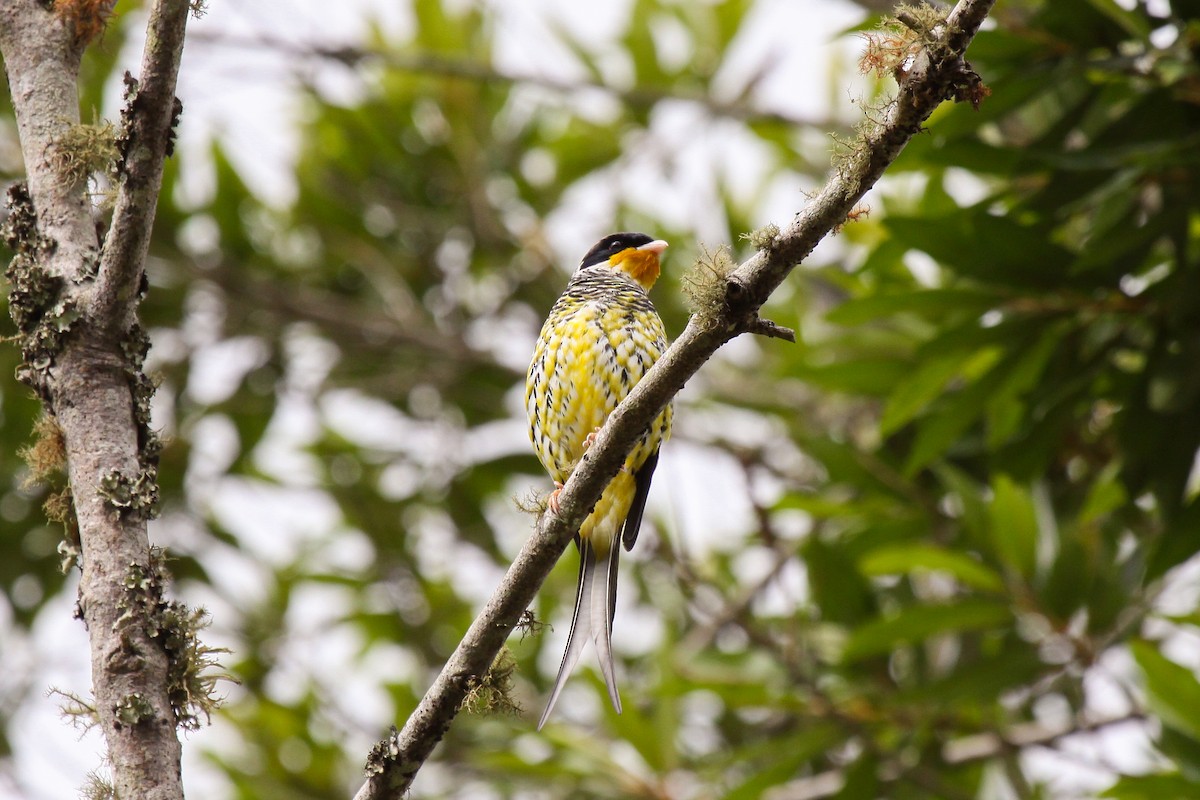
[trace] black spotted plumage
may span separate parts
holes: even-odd
[[[604,238],[586,254],[542,327],[527,377],[526,402],[532,442],[541,462],[557,485],[565,483],[593,435],[667,347],[666,332],[647,292],[659,274],[659,256],[667,244],[638,233],[617,233]],[[575,537],[582,558],[571,632],[556,682],[538,728],[545,723],[589,633],[597,648],[601,667],[613,706],[621,711],[611,652],[611,626],[614,618],[619,538],[628,550],[636,541],[661,443],[669,436],[673,411],[668,405],[641,438]]]

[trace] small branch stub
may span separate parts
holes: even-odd
[[[738,275],[730,275],[725,286],[725,305],[727,312],[733,319],[744,318],[756,313],[757,305],[750,287]]]
[[[796,343],[796,334],[794,330],[778,324],[770,320],[755,316],[747,327],[746,332],[756,335],[783,340],[792,343]]]

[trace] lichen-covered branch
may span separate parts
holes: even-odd
[[[126,104],[122,114],[122,128],[119,138],[119,181],[112,221],[105,240],[97,277],[95,303],[98,318],[127,328],[143,278],[143,266],[153,225],[165,158],[173,150],[174,126],[183,107],[174,95],[191,0],[158,0],[151,7],[139,79],[126,75]]]
[[[787,338],[783,330],[760,319],[757,312],[773,291],[825,236],[846,220],[860,200],[944,99],[978,100],[979,79],[961,56],[994,4],[994,0],[961,0],[943,23],[925,32],[924,43],[899,76],[901,90],[881,121],[867,131],[830,180],[786,229],[767,228],[751,237],[758,250],[755,255],[722,277],[725,300],[694,315],[683,333],[614,412],[560,493],[558,514],[545,513],[500,584],[406,724],[376,746],[367,762],[368,778],[355,800],[377,800],[401,797],[454,718],[472,682],[486,670],[577,529],[642,432],[686,382],[727,340],[748,332]]]
[[[0,44],[14,106],[30,198],[38,213],[38,232],[56,245],[43,254],[40,264],[54,278],[67,278],[74,275],[80,263],[95,257],[97,241],[81,179],[65,180],[55,165],[60,142],[69,129],[79,121],[77,78],[83,49],[70,27],[55,17],[43,4],[28,0],[6,0],[0,4]]]
[[[62,438],[79,537],[77,558],[82,567],[78,604],[90,636],[94,714],[106,739],[115,797],[175,800],[183,797],[177,727],[207,710],[179,700],[178,684],[196,679],[196,660],[178,652],[179,642],[190,642],[202,620],[163,599],[165,572],[148,543],[147,522],[157,503],[157,440],[149,426],[150,384],[141,368],[149,342],[134,320],[134,310],[174,109],[174,88],[188,8],[187,0],[158,0],[151,5],[143,94],[127,109],[123,173],[114,222],[102,259],[90,202],[85,192],[88,168],[69,149],[77,144],[79,64],[84,47],[102,32],[113,2],[47,3],[37,0],[0,0],[0,45],[16,114],[27,180],[11,189],[4,236],[16,255],[6,271],[10,284],[10,306],[24,360],[18,376],[38,393]]]

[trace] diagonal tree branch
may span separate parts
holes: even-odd
[[[148,341],[135,324],[134,314],[174,111],[174,94],[189,0],[155,0],[151,5],[141,93],[126,109],[121,183],[112,227],[101,256],[85,184],[87,175],[70,168],[70,134],[78,121],[78,81],[81,55],[90,39],[101,33],[114,2],[54,4],[36,0],[0,0],[0,42],[18,123],[28,186],[11,189],[5,235],[16,254],[6,273],[11,283],[10,304],[24,361],[18,375],[39,394],[62,435],[78,542],[63,543],[82,564],[78,609],[89,631],[95,718],[106,739],[115,797],[183,800],[177,727],[192,712],[170,690],[170,676],[181,668],[177,650],[190,632],[181,628],[179,610],[163,599],[165,572],[148,545],[147,524],[157,498],[157,443],[149,429],[150,383],[140,368]]]
[[[943,99],[965,99],[977,102],[982,93],[980,80],[961,57],[996,0],[960,0],[943,24],[926,33],[927,41],[902,74],[900,91],[881,122],[865,133],[858,148],[785,230],[771,229],[757,232],[752,238],[759,251],[726,277],[723,309],[716,315],[695,314],[686,329],[613,413],[559,495],[560,513],[544,515],[496,590],[406,724],[374,748],[367,762],[368,778],[355,800],[378,800],[403,796],[420,768],[449,727],[473,682],[486,673],[493,659],[570,540],[643,431],[692,375],[726,342],[742,333],[775,331],[758,318],[758,311],[771,293],[829,232],[842,223]]]

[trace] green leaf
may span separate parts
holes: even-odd
[[[1052,326],[1021,354],[992,393],[987,402],[988,421],[987,442],[989,449],[995,450],[1019,432],[1021,422],[1025,419],[1025,405],[1021,400],[1035,388],[1044,372],[1047,364],[1058,348],[1061,340],[1061,327]]]
[[[1176,730],[1174,727],[1163,725],[1156,742],[1158,751],[1178,765],[1183,776],[1194,782],[1200,781],[1200,741]]]
[[[998,474],[993,481],[994,497],[989,507],[990,537],[993,550],[999,560],[1017,574],[1029,580],[1035,575],[1038,535],[1038,523],[1032,498],[1028,492],[1004,474]]]
[[[771,754],[764,767],[756,767],[751,777],[720,795],[725,800],[759,800],[767,790],[780,785],[791,779],[811,760],[837,745],[842,739],[843,733],[837,726],[830,723],[818,723],[791,735],[772,737]]]
[[[978,352],[961,351],[953,352],[939,358],[927,360],[897,384],[888,399],[880,423],[880,433],[886,436],[893,433],[926,408],[929,404],[942,395],[944,388],[951,378],[965,374],[974,376],[986,371],[994,363],[1000,354],[998,350],[989,348]]]
[[[874,549],[858,561],[859,570],[868,576],[873,576],[924,571],[936,571],[950,574],[964,584],[983,591],[999,593],[1004,591],[1004,580],[995,571],[964,553],[946,549],[933,544],[917,543],[903,543]]]
[[[1005,374],[1004,367],[1007,360],[1002,360],[1000,364],[966,388],[950,396],[922,421],[905,465],[905,473],[911,476],[927,464],[943,454],[976,422],[998,384],[1002,382]]]
[[[934,681],[923,681],[901,691],[896,697],[896,703],[913,706],[930,705],[940,708],[955,708],[958,713],[970,709],[969,713],[988,714],[994,700],[1008,690],[1036,680],[1043,671],[1045,666],[1035,647],[1027,643],[1006,643],[997,652],[960,659],[953,671]]]
[[[1122,27],[1127,34],[1134,38],[1148,38],[1151,32],[1151,26],[1145,14],[1123,8],[1112,0],[1087,0],[1092,7],[1111,20]]]
[[[1120,800],[1193,800],[1200,795],[1200,784],[1189,780],[1181,774],[1162,774],[1156,775],[1124,776],[1100,796]]]
[[[714,32],[714,44],[723,55],[739,33],[746,17],[754,7],[752,0],[723,0],[725,1],[708,6],[716,23]]]
[[[1155,643],[1142,638],[1129,642],[1129,647],[1145,678],[1148,705],[1164,724],[1172,727],[1196,740],[1200,740],[1200,682],[1193,671],[1166,658]]]
[[[962,524],[974,543],[979,547],[987,547],[989,543],[988,531],[990,530],[988,504],[984,496],[984,487],[958,468],[948,464],[939,464],[933,470],[946,491],[961,509]]]
[[[646,715],[633,703],[628,704],[634,708],[627,708],[624,714],[618,716],[607,702],[604,684],[598,675],[593,674],[593,685],[599,698],[603,699],[608,724],[616,735],[633,746],[649,767],[657,772],[665,772],[675,768],[677,759],[675,748],[679,733],[678,727],[677,704],[670,702],[656,703],[649,707],[651,713]]]
[[[1002,299],[994,293],[980,290],[953,288],[869,295],[847,301],[826,314],[827,321],[842,325],[859,325],[897,314],[910,313],[931,317],[938,317],[957,313],[979,314],[995,306]]]
[[[882,395],[887,393],[906,372],[906,365],[897,358],[883,359],[869,359],[841,361],[819,366],[805,365],[794,368],[793,373],[807,382],[833,391],[869,395]]]
[[[853,560],[841,543],[828,543],[818,538],[812,538],[805,544],[803,554],[813,598],[823,619],[846,624],[853,624],[874,614],[873,594],[868,583],[857,570]]]
[[[1119,481],[1119,470],[1115,463],[1098,476],[1090,488],[1076,523],[1083,525],[1097,522],[1117,510],[1128,502],[1127,492]]]
[[[958,603],[943,605],[922,605],[907,607],[894,616],[874,620],[855,629],[847,640],[843,653],[843,661],[849,663],[870,657],[885,654],[900,645],[917,643],[934,635],[992,628],[1011,622],[1012,614],[1007,605],[998,602],[979,600],[965,600]]]
[[[631,11],[629,25],[622,40],[626,54],[632,59],[635,78],[638,85],[656,86],[667,82],[668,78],[659,61],[652,32],[656,28],[655,19],[661,12],[657,3],[652,0],[636,0]]]
[[[1071,253],[1053,242],[1051,227],[1045,223],[1022,225],[1009,216],[993,216],[985,209],[974,208],[941,218],[926,218],[891,216],[884,223],[892,235],[915,249],[925,252],[940,263],[961,274],[987,283],[1019,287],[1049,288],[1060,284],[1072,260]]]
[[[875,757],[865,753],[844,769],[845,781],[843,785],[833,797],[837,800],[858,800],[862,798],[877,797],[879,790],[879,766]]]

